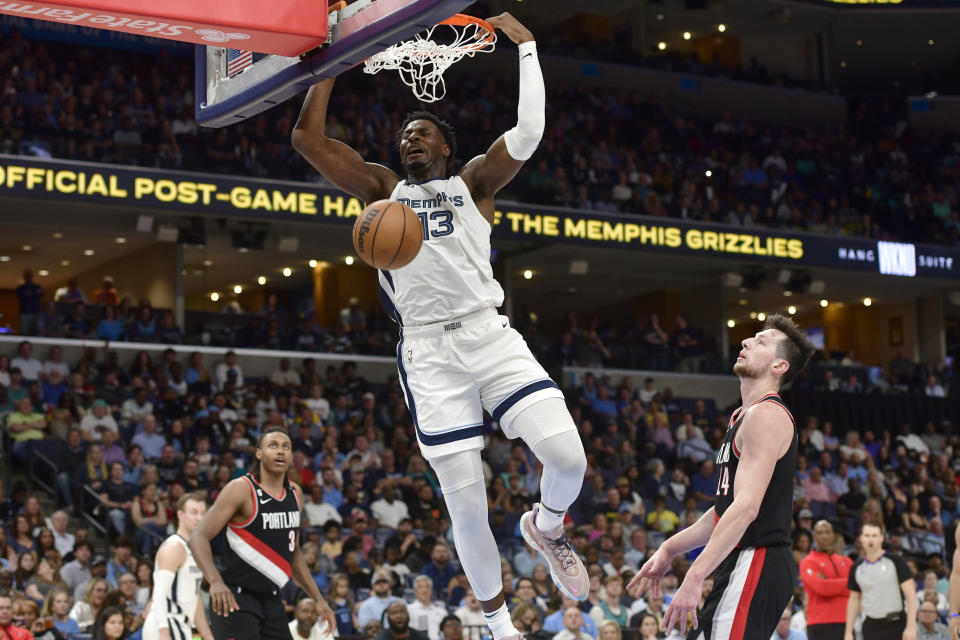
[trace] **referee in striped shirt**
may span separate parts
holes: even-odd
[[[854,623],[862,608],[865,618],[862,626],[863,640],[917,640],[916,624],[918,603],[915,584],[909,568],[903,559],[896,555],[887,555],[883,548],[884,532],[882,524],[871,520],[863,525],[860,536],[863,552],[861,558],[855,562],[850,571],[848,585],[850,592],[846,613],[845,640],[854,640]]]

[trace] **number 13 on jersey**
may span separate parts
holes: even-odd
[[[427,241],[434,238],[450,235],[454,229],[452,222],[453,215],[450,211],[444,210],[439,210],[428,213],[424,212],[416,213],[420,219],[423,230],[423,240]]]

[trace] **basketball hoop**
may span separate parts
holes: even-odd
[[[413,38],[394,45],[366,60],[364,66],[365,73],[375,74],[384,69],[399,71],[401,80],[412,89],[415,96],[423,102],[434,102],[443,98],[446,92],[443,74],[451,66],[464,57],[472,57],[477,53],[493,52],[496,41],[496,34],[492,25],[482,19],[462,14],[456,14]],[[435,30],[437,36],[453,31],[453,41],[448,43],[434,40]],[[448,26],[449,30],[436,31],[439,26]]]

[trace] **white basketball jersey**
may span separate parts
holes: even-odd
[[[482,309],[502,306],[504,296],[502,288],[494,278],[491,263],[491,226],[478,210],[464,181],[458,176],[419,183],[398,182],[389,199],[404,202],[419,215],[425,237],[421,250],[412,262],[401,268],[379,272],[381,296],[390,315],[403,326],[416,326],[457,318]]]
[[[167,599],[165,610],[163,614],[173,617],[178,616],[183,616],[193,625],[202,579],[202,573],[194,559],[186,541],[181,536],[174,534],[166,540],[173,540],[182,545],[186,553],[186,559],[175,575],[171,590],[171,597]]]

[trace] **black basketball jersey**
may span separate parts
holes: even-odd
[[[790,544],[793,500],[793,482],[797,464],[798,446],[796,423],[789,410],[777,394],[770,394],[758,402],[773,402],[784,408],[794,425],[794,437],[789,449],[777,462],[762,501],[757,518],[749,525],[739,543],[738,547],[761,547]],[[745,407],[739,407],[732,416],[723,443],[716,457],[717,486],[715,500],[715,513],[718,520],[733,502],[735,481],[740,452],[735,443],[735,437],[746,413]]]
[[[302,506],[295,490],[285,483],[284,492],[279,496],[274,496],[261,486],[251,474],[245,474],[244,478],[249,485],[254,503],[253,513],[247,521],[239,524],[228,523],[226,534],[227,544],[224,552],[222,578],[228,586],[256,592],[272,592],[286,585],[292,574],[291,564],[293,559],[296,537],[300,527]]]

